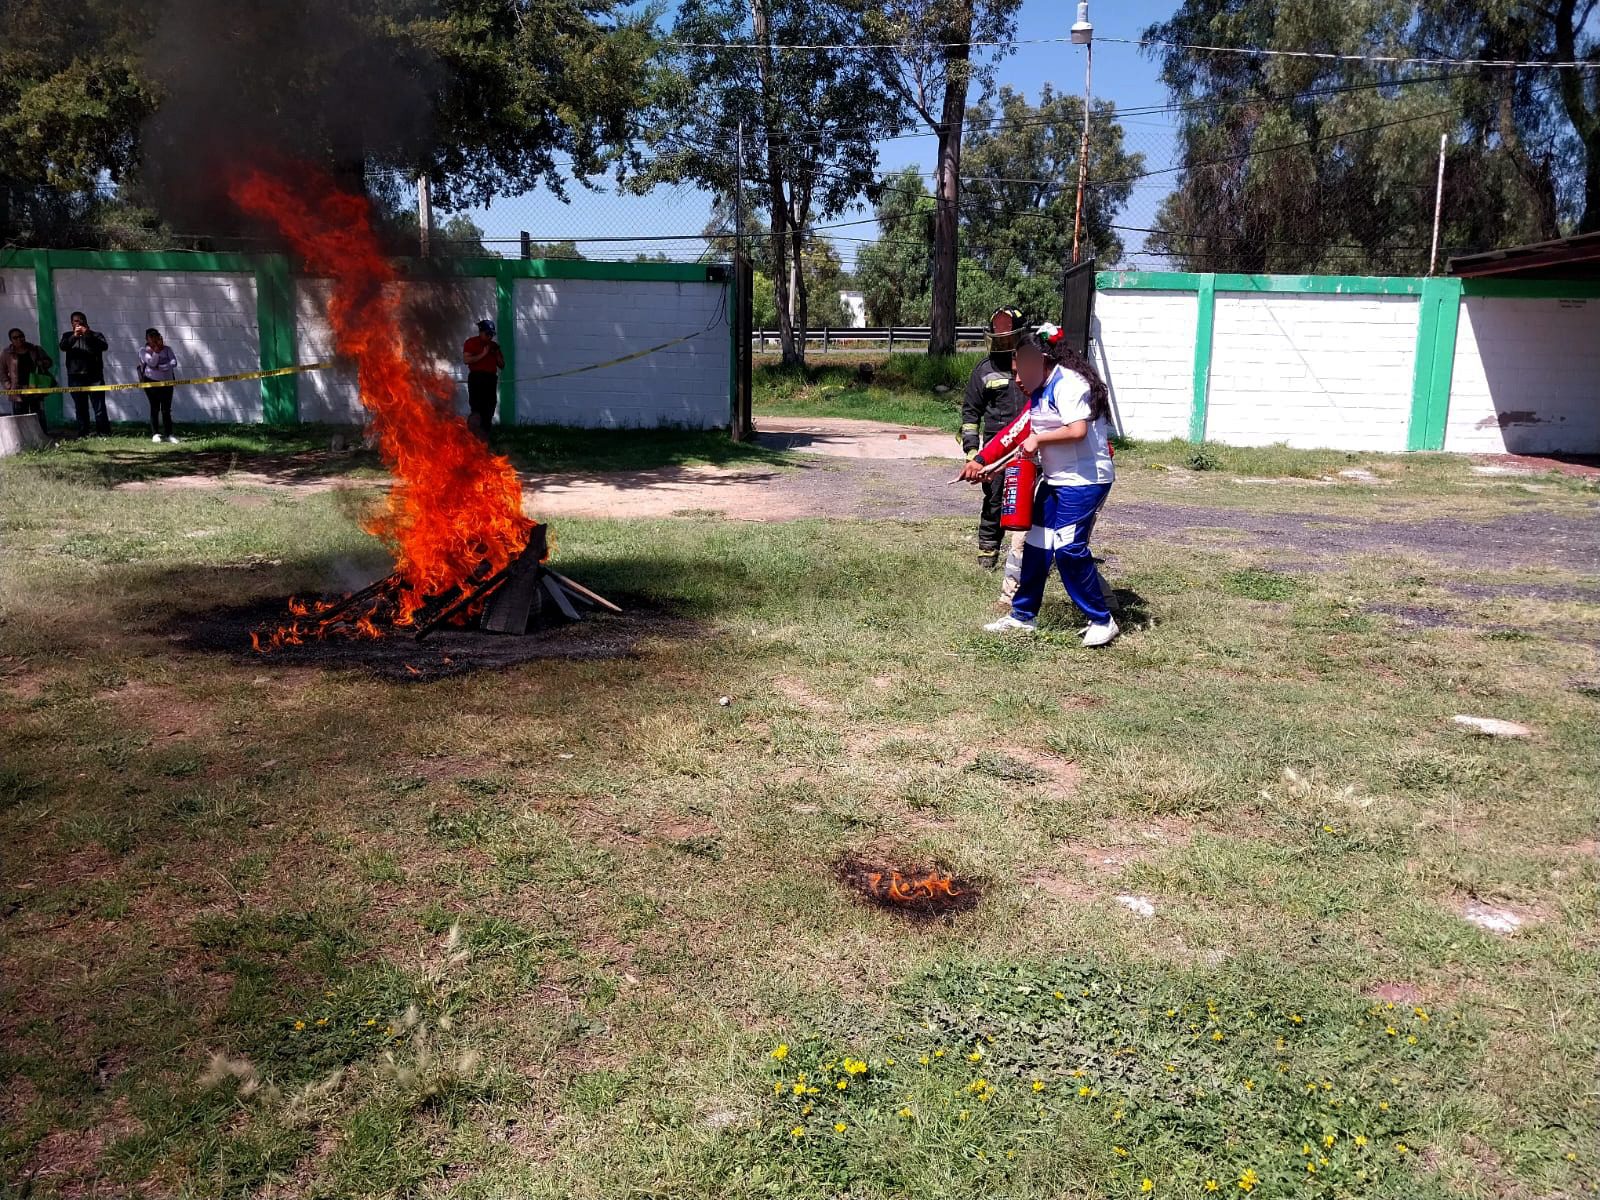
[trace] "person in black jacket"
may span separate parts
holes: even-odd
[[[967,382],[962,409],[961,442],[966,459],[972,460],[984,444],[1014,420],[1027,404],[1013,377],[1012,352],[1024,325],[1024,316],[1016,307],[997,310],[989,320],[988,355],[975,366]],[[997,566],[1002,538],[1000,525],[1003,473],[997,472],[984,482],[982,507],[978,529],[979,564],[988,570]]]
[[[71,329],[63,334],[59,344],[69,387],[88,387],[105,383],[103,357],[108,348],[106,337],[90,328],[85,313],[75,311],[70,315]],[[96,435],[107,436],[111,434],[105,392],[73,391],[77,429],[80,436],[88,436],[90,407],[92,403]]]

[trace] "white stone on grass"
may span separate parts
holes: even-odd
[[[1475,900],[1469,900],[1463,910],[1462,915],[1465,920],[1487,931],[1504,936],[1514,934],[1522,927],[1523,919],[1511,911],[1484,904]]]
[[[1452,718],[1453,723],[1475,733],[1486,736],[1508,738],[1523,738],[1532,737],[1533,729],[1519,723],[1501,719],[1457,714]]]
[[[1115,897],[1115,901],[1140,917],[1149,918],[1155,916],[1155,905],[1149,900],[1141,896],[1126,894],[1120,894]]]

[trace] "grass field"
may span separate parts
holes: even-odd
[[[1594,518],[1596,491],[1583,481],[1476,479],[1454,459],[1361,460],[1396,483],[1341,492],[1244,487],[1230,473],[1319,476],[1347,458],[1252,451],[1176,477],[1154,467],[1188,448],[1133,448],[1101,532],[1134,628],[1106,654],[1082,652],[1056,589],[1036,642],[985,639],[995,581],[968,566],[969,522],[735,524],[720,520],[564,521],[558,531],[562,569],[656,619],[632,654],[591,661],[550,660],[418,685],[181,646],[186,615],[380,570],[348,493],[112,488],[160,470],[115,441],[0,463],[0,838],[4,839],[0,1159],[8,1195],[455,1197],[1559,1197],[1593,1189],[1597,942],[1596,577],[1546,564],[1521,568],[1382,553],[1308,562],[1304,549],[1119,533],[1117,502],[1340,510],[1384,520]],[[982,882],[982,900],[950,922],[914,923],[859,903],[834,875],[850,854],[945,867]],[[1520,742],[1470,736],[1450,723],[1456,713],[1515,718],[1536,732]],[[720,451],[621,439],[603,449],[613,462]],[[326,448],[317,430],[301,445],[237,432],[247,457]],[[1473,904],[1522,918],[1508,937],[1462,919]],[[1421,626],[1379,605],[1445,615]]]

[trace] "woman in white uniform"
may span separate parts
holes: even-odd
[[[1039,461],[1041,478],[1033,512],[1033,524],[1025,536],[1020,578],[1010,614],[984,627],[988,632],[1033,631],[1052,564],[1057,568],[1069,597],[1090,621],[1082,642],[1089,647],[1105,646],[1121,632],[1110,612],[1088,542],[1097,516],[1107,499],[1114,479],[1109,422],[1109,391],[1088,362],[1065,348],[1052,349],[1051,342],[1060,343],[1061,331],[1050,325],[1021,339],[1014,355],[1018,382],[1030,403],[1031,431],[1021,448]]]

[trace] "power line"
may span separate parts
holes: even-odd
[[[1519,60],[1459,59],[1436,57],[1393,56],[1209,45],[1157,40],[1147,40],[1104,37],[1100,41],[1146,48],[1153,47],[1210,53],[1238,54],[1259,57],[1278,57],[1401,66],[1439,66],[1525,70],[1551,69],[1562,70],[1600,69],[1600,61],[1558,61],[1554,62]]]

